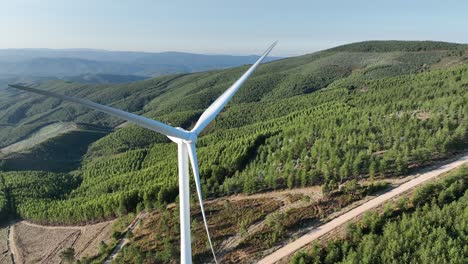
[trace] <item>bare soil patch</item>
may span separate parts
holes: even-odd
[[[24,263],[61,263],[60,254],[63,250],[69,247],[73,247],[76,253],[75,258],[77,259],[98,254],[99,243],[102,241],[109,242],[111,235],[113,221],[104,222],[92,225],[83,226],[59,227],[37,225],[22,221],[14,225],[13,241],[18,251],[17,259]]]
[[[11,254],[8,243],[8,237],[9,227],[2,227],[4,228],[0,228],[0,263],[5,264],[13,264]]]

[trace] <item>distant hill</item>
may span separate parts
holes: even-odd
[[[329,51],[342,51],[365,52],[389,52],[398,51],[402,52],[435,51],[443,51],[459,49],[463,49],[468,46],[465,44],[461,44],[445,42],[433,41],[404,41],[392,40],[390,41],[366,41],[348,44],[336,47],[329,49]]]
[[[82,75],[64,76],[60,77],[48,76],[28,76],[6,77],[0,78],[0,89],[6,89],[8,84],[15,83],[37,83],[54,80],[61,81],[80,83],[89,84],[122,84],[134,82],[144,80],[152,77],[134,75],[102,74],[84,74]],[[4,90],[3,92],[8,92],[8,90]],[[0,98],[2,92],[0,92]]]
[[[149,77],[133,75],[126,75],[104,74],[83,74],[85,75],[72,76],[62,77],[63,81],[64,80],[80,83],[110,84],[127,83],[139,81],[146,79],[150,78]]]
[[[78,49],[66,50],[36,49],[4,49],[0,51],[0,76],[53,76],[58,77],[91,74],[133,75],[144,76],[158,76],[173,73],[184,73],[226,68],[252,63],[259,57],[255,56],[208,55],[177,52],[150,53],[144,52],[128,52]],[[274,60],[279,58],[270,57],[269,61]]]

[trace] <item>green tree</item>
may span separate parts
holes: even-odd
[[[61,260],[65,262],[66,263],[73,263],[75,260],[75,252],[74,248],[67,248],[61,252],[60,255]]]

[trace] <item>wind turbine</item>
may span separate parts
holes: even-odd
[[[192,130],[188,131],[181,128],[175,128],[155,120],[140,116],[107,106],[98,104],[87,100],[72,97],[34,88],[18,85],[8,85],[11,87],[26,91],[73,102],[123,119],[148,129],[165,135],[178,145],[178,163],[179,185],[180,218],[181,250],[181,263],[188,264],[192,263],[191,246],[190,215],[189,192],[189,159],[192,168],[202,215],[208,239],[215,262],[218,263],[211,239],[205,213],[203,202],[198,163],[195,144],[198,136],[201,132],[221,111],[237,91],[269,53],[273,49],[277,42],[274,42],[250,68],[233,84],[204,111]]]

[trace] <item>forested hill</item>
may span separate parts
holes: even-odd
[[[392,41],[367,41],[348,44],[336,47],[329,49],[329,51],[342,51],[365,52],[408,52],[431,51],[445,51],[450,50],[455,51],[457,50],[462,51],[467,48],[467,44],[461,44],[444,42],[430,41],[400,41],[394,40]]]
[[[371,41],[346,45],[330,50],[265,64],[256,73],[234,99],[238,103],[244,103],[260,101],[267,102],[310,93],[323,88],[335,81],[342,79],[346,81],[375,79],[425,71],[435,68],[444,67],[461,63],[467,59],[462,45],[440,42],[405,42],[401,41],[377,42]],[[67,81],[45,81],[40,85],[40,89],[48,89],[86,98],[137,113],[145,113],[149,116],[173,122],[179,119],[170,115],[188,115],[206,107],[248,67],[245,66],[231,69],[190,74],[176,74],[123,85],[107,85],[79,84]],[[9,145],[28,136],[32,132],[52,122],[63,121],[71,121],[85,123],[93,123],[112,127],[122,122],[106,115],[94,112],[79,106],[52,99],[26,94],[13,89],[0,89],[0,148]],[[385,47],[392,47],[390,52],[379,52],[355,51],[357,46],[375,47],[374,50],[389,50]],[[416,45],[418,50],[427,49],[427,51],[413,52]],[[191,122],[181,122],[183,126],[188,126]],[[187,121],[186,116],[181,118]]]
[[[466,148],[467,138],[467,122],[468,54],[465,46],[435,42],[388,42],[354,44],[367,47],[364,52],[344,47],[263,64],[198,141],[200,165],[205,193],[211,197],[241,192],[251,193],[263,190],[320,184],[325,192],[333,190],[346,180],[366,177],[373,178],[402,174],[415,167],[430,164],[433,160],[447,157]],[[70,173],[11,171],[0,174],[0,202],[4,212],[40,222],[69,223],[104,219],[146,207],[173,201],[177,195],[176,147],[162,136],[129,124],[91,144],[78,170]],[[37,87],[88,99],[158,119],[175,126],[189,128],[205,108],[246,70],[246,66],[236,68],[191,74],[170,75],[125,85],[95,85],[56,81],[41,83]],[[11,90],[1,90],[0,95],[0,142],[5,146],[25,137],[42,126],[59,121],[69,121],[114,127],[122,121],[75,105]],[[47,141],[50,153],[63,148]],[[7,158],[3,164],[3,170],[9,171],[9,162]],[[380,50],[382,45],[392,46]],[[46,184],[37,184],[47,179]]]

